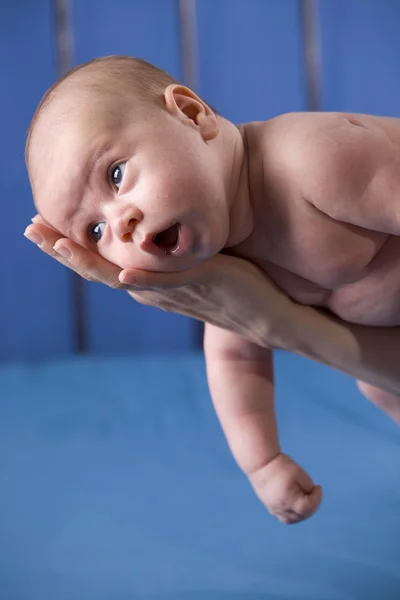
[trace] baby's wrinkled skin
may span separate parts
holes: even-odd
[[[190,90],[176,83],[166,87],[162,105],[147,104],[132,95],[132,113],[107,106],[97,92],[81,94],[84,71],[44,110],[31,136],[28,154],[28,168],[37,210],[45,221],[62,234],[97,252],[122,268],[132,267],[156,271],[181,271],[219,252],[241,256],[260,266],[277,285],[299,303],[326,308],[345,321],[369,325],[399,326],[400,316],[400,119],[336,113],[295,113],[282,115],[265,122],[248,123],[238,127],[220,116]],[[308,518],[318,509],[323,492],[300,467],[280,450],[275,414],[272,351],[262,348],[229,331],[206,324],[204,346],[210,392],[231,450],[263,503],[280,520],[289,524]],[[367,397],[400,423],[400,399],[359,381],[359,387]],[[254,431],[247,415],[257,413],[264,424],[263,436]]]

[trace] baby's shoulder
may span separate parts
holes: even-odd
[[[265,153],[269,153],[288,158],[298,158],[316,148],[320,154],[322,147],[332,151],[332,147],[344,142],[350,129],[360,125],[356,116],[343,113],[323,112],[299,112],[297,113],[286,113],[259,124],[259,131],[261,147]]]
[[[299,184],[312,180],[318,185],[342,176],[344,171],[348,172],[351,161],[357,157],[355,141],[359,138],[352,131],[363,126],[356,116],[343,113],[308,113],[288,113],[259,124],[259,140],[258,149],[261,154],[264,170],[273,176],[280,177]]]

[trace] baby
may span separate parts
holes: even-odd
[[[289,296],[300,303],[325,308],[348,322],[381,326],[400,326],[400,119],[337,113],[296,113],[282,115],[265,122],[248,123],[238,127],[222,117],[193,92],[162,71],[142,60],[116,56],[91,61],[72,70],[46,93],[34,115],[27,140],[26,160],[36,208],[45,222],[69,238],[97,252],[120,267],[159,271],[181,271],[220,252],[244,257],[257,265]],[[300,467],[280,450],[275,413],[272,352],[252,344],[235,333],[206,324],[204,346],[210,391],[224,430],[242,470],[251,475],[256,492],[272,514],[287,524],[308,518],[318,508],[323,492]],[[361,391],[400,424],[400,398],[359,381]],[[264,440],[256,436],[246,415],[257,411],[264,426]],[[239,453],[240,439],[248,451]]]

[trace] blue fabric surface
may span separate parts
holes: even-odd
[[[398,428],[358,394],[352,379],[311,362],[282,353],[276,356],[278,412],[283,448],[301,463],[324,488],[324,502],[316,517],[297,526],[287,527],[270,517],[231,458],[210,403],[202,356],[101,359],[82,359],[29,366],[9,366],[0,368],[0,597],[5,600],[118,600],[139,599],[166,600],[355,600],[400,599],[400,437]]]

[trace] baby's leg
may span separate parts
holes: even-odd
[[[357,385],[362,394],[368,399],[391,417],[396,423],[400,425],[400,395],[396,395],[361,381],[357,381]]]

